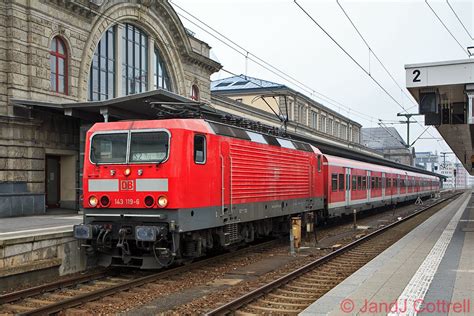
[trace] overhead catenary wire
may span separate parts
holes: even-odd
[[[280,78],[305,91],[311,94],[316,94],[316,97],[332,105],[340,108],[342,107],[347,113],[352,114],[356,113],[358,117],[370,122],[381,120],[377,118],[356,110],[312,88],[280,69],[254,54],[234,41],[206,23],[191,13],[175,3],[176,2],[171,1],[176,8],[183,12],[188,16],[178,13],[179,16],[206,33],[219,41],[242,56],[274,74]],[[192,20],[193,19],[197,21],[204,26],[202,26]]]
[[[364,37],[361,33],[340,2],[337,0],[336,2],[350,23],[369,50],[369,54],[373,55],[388,75],[397,86],[400,90],[412,103],[416,103],[412,96],[407,93],[405,88],[402,88],[398,82],[384,64]]]
[[[284,72],[257,56],[247,50],[210,26],[195,17],[200,23],[202,23],[235,45],[240,49],[245,51],[244,53],[240,52],[200,26],[186,18],[191,23],[231,48],[240,54],[250,59],[249,55],[253,56],[252,61],[263,68],[268,70],[288,82],[289,82],[305,91],[309,92],[312,94],[318,94],[322,100],[326,99],[327,102],[340,108],[344,108],[347,113],[355,115],[360,118],[372,123],[375,121],[383,121],[389,123],[389,120],[382,120],[379,118],[374,117],[358,111],[339,102],[315,90],[293,77]],[[122,24],[124,23],[103,13],[90,8],[91,11],[97,13],[97,14],[118,24]],[[171,48],[175,47],[168,43],[162,43]],[[190,13],[181,8],[185,12],[189,14]],[[280,72],[282,74],[274,73],[276,72]],[[399,104],[402,108],[404,107],[400,104]],[[274,71],[270,70],[274,68]],[[176,7],[177,5],[173,2]]]
[[[449,1],[450,0],[446,0],[446,2],[449,7],[459,22],[460,23],[467,34],[471,39],[472,40],[474,40],[474,38],[466,27],[465,25],[460,18],[457,13],[452,6]]]
[[[406,89],[402,88],[398,82],[387,68],[361,33],[342,5],[339,0],[336,1],[338,5],[350,23],[364,43],[368,49],[369,55],[372,54],[395,84],[397,85],[400,90],[414,105],[407,109],[402,107],[408,114],[408,110],[419,105],[417,103],[413,97],[406,92]],[[422,124],[415,120],[419,125],[423,127]],[[432,134],[428,132],[428,134],[435,138]],[[395,124],[393,123],[386,123],[389,124]],[[370,68],[369,70],[369,76],[370,74]],[[369,65],[370,67],[370,62]],[[399,123],[394,123],[397,124]]]
[[[372,76],[370,72],[365,69],[342,45],[324,28],[318,23],[314,17],[297,2],[297,0],[292,1],[297,5],[300,9],[315,25],[329,37],[333,42],[335,44],[357,65],[378,87],[391,99],[405,112],[408,113],[408,111],[389,91],[376,79]],[[414,119],[418,125],[424,128],[424,126],[415,119]],[[430,136],[435,137],[431,133],[427,132]],[[363,39],[367,46],[368,45],[364,38]],[[369,48],[370,50],[370,45]]]
[[[431,11],[436,17],[441,24],[442,24],[445,29],[451,36],[456,42],[463,51],[468,57],[470,56],[469,52],[459,41],[449,29],[447,26],[439,16],[429,3],[428,0],[425,0],[425,2]]]

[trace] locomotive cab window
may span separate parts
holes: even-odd
[[[197,164],[205,164],[206,160],[206,139],[204,135],[195,135],[194,138],[194,162]]]
[[[90,157],[91,162],[98,164],[103,163],[107,164],[116,163],[125,163],[126,161],[127,143],[128,133],[124,132],[125,133],[97,134],[93,136],[91,140]]]
[[[129,161],[136,163],[143,163],[147,162],[160,163],[164,162],[168,158],[169,134],[163,131],[153,132],[133,132],[133,130],[131,134],[130,147],[130,152]]]

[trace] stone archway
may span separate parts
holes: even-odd
[[[168,71],[171,78],[174,90],[178,94],[183,95],[187,95],[184,71],[184,56],[191,50],[190,45],[185,33],[183,26],[174,19],[174,15],[168,11],[173,9],[169,6],[159,3],[147,10],[141,5],[129,3],[122,3],[113,5],[105,10],[98,18],[91,29],[90,35],[85,44],[85,48],[83,51],[79,74],[78,99],[82,101],[87,100],[87,96],[90,68],[95,50],[104,32],[109,28],[118,23],[132,23],[140,27],[150,36],[155,40],[156,45],[167,62]]]

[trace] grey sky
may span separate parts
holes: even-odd
[[[395,114],[403,110],[392,100],[327,37],[296,5],[292,0],[262,1],[241,0],[237,1],[209,1],[171,0],[176,4],[193,14],[249,51],[294,77],[306,85],[365,115],[356,114],[313,96],[317,100],[368,127],[376,127],[378,118],[390,121],[399,121]],[[401,86],[405,87],[405,64],[468,58],[466,54],[437,19],[424,0],[400,1],[358,1],[340,0],[341,4],[372,48]],[[299,2],[365,69],[369,70],[369,52],[335,1],[318,1],[300,0]],[[213,52],[225,69],[238,74],[246,72],[245,58],[182,18],[186,27],[195,32],[197,37],[205,41],[213,47]],[[431,0],[430,4],[464,47],[474,44],[445,1]],[[403,106],[413,112],[418,111],[414,104],[405,96],[372,56],[370,60],[370,72]],[[473,21],[474,5],[472,1],[461,1],[449,0],[452,6],[470,32],[474,34]],[[301,90],[250,61],[247,66],[248,75],[289,85],[296,89]],[[429,140],[419,140],[415,145],[416,151],[449,151],[448,147],[443,141]],[[412,142],[423,130],[421,126],[414,124],[410,137]],[[394,125],[402,136],[406,138],[406,125]],[[220,72],[213,79],[228,77],[228,73]],[[434,136],[440,136],[433,127],[429,131]],[[422,122],[422,117],[417,117],[418,121]],[[430,137],[426,132],[422,137]],[[178,13],[184,13],[176,7]]]

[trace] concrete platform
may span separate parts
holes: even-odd
[[[78,224],[82,222],[82,215],[78,215],[77,212],[61,212],[57,211],[56,213],[43,215],[2,218],[0,221],[0,240],[12,237],[16,237],[26,235],[33,235],[51,232],[71,231],[74,224]]]
[[[300,315],[415,315],[419,314],[434,315],[474,314],[474,196],[468,191],[430,218],[344,281],[303,311]]]
[[[77,213],[57,211],[50,215],[29,216],[4,218],[0,219],[0,292],[16,286],[20,282],[28,284],[33,279],[39,279],[43,277],[52,278],[56,276],[83,271],[86,267],[84,252],[80,247],[80,242],[73,237],[72,226],[82,222],[82,215],[77,215]],[[33,276],[34,272],[38,276]]]

